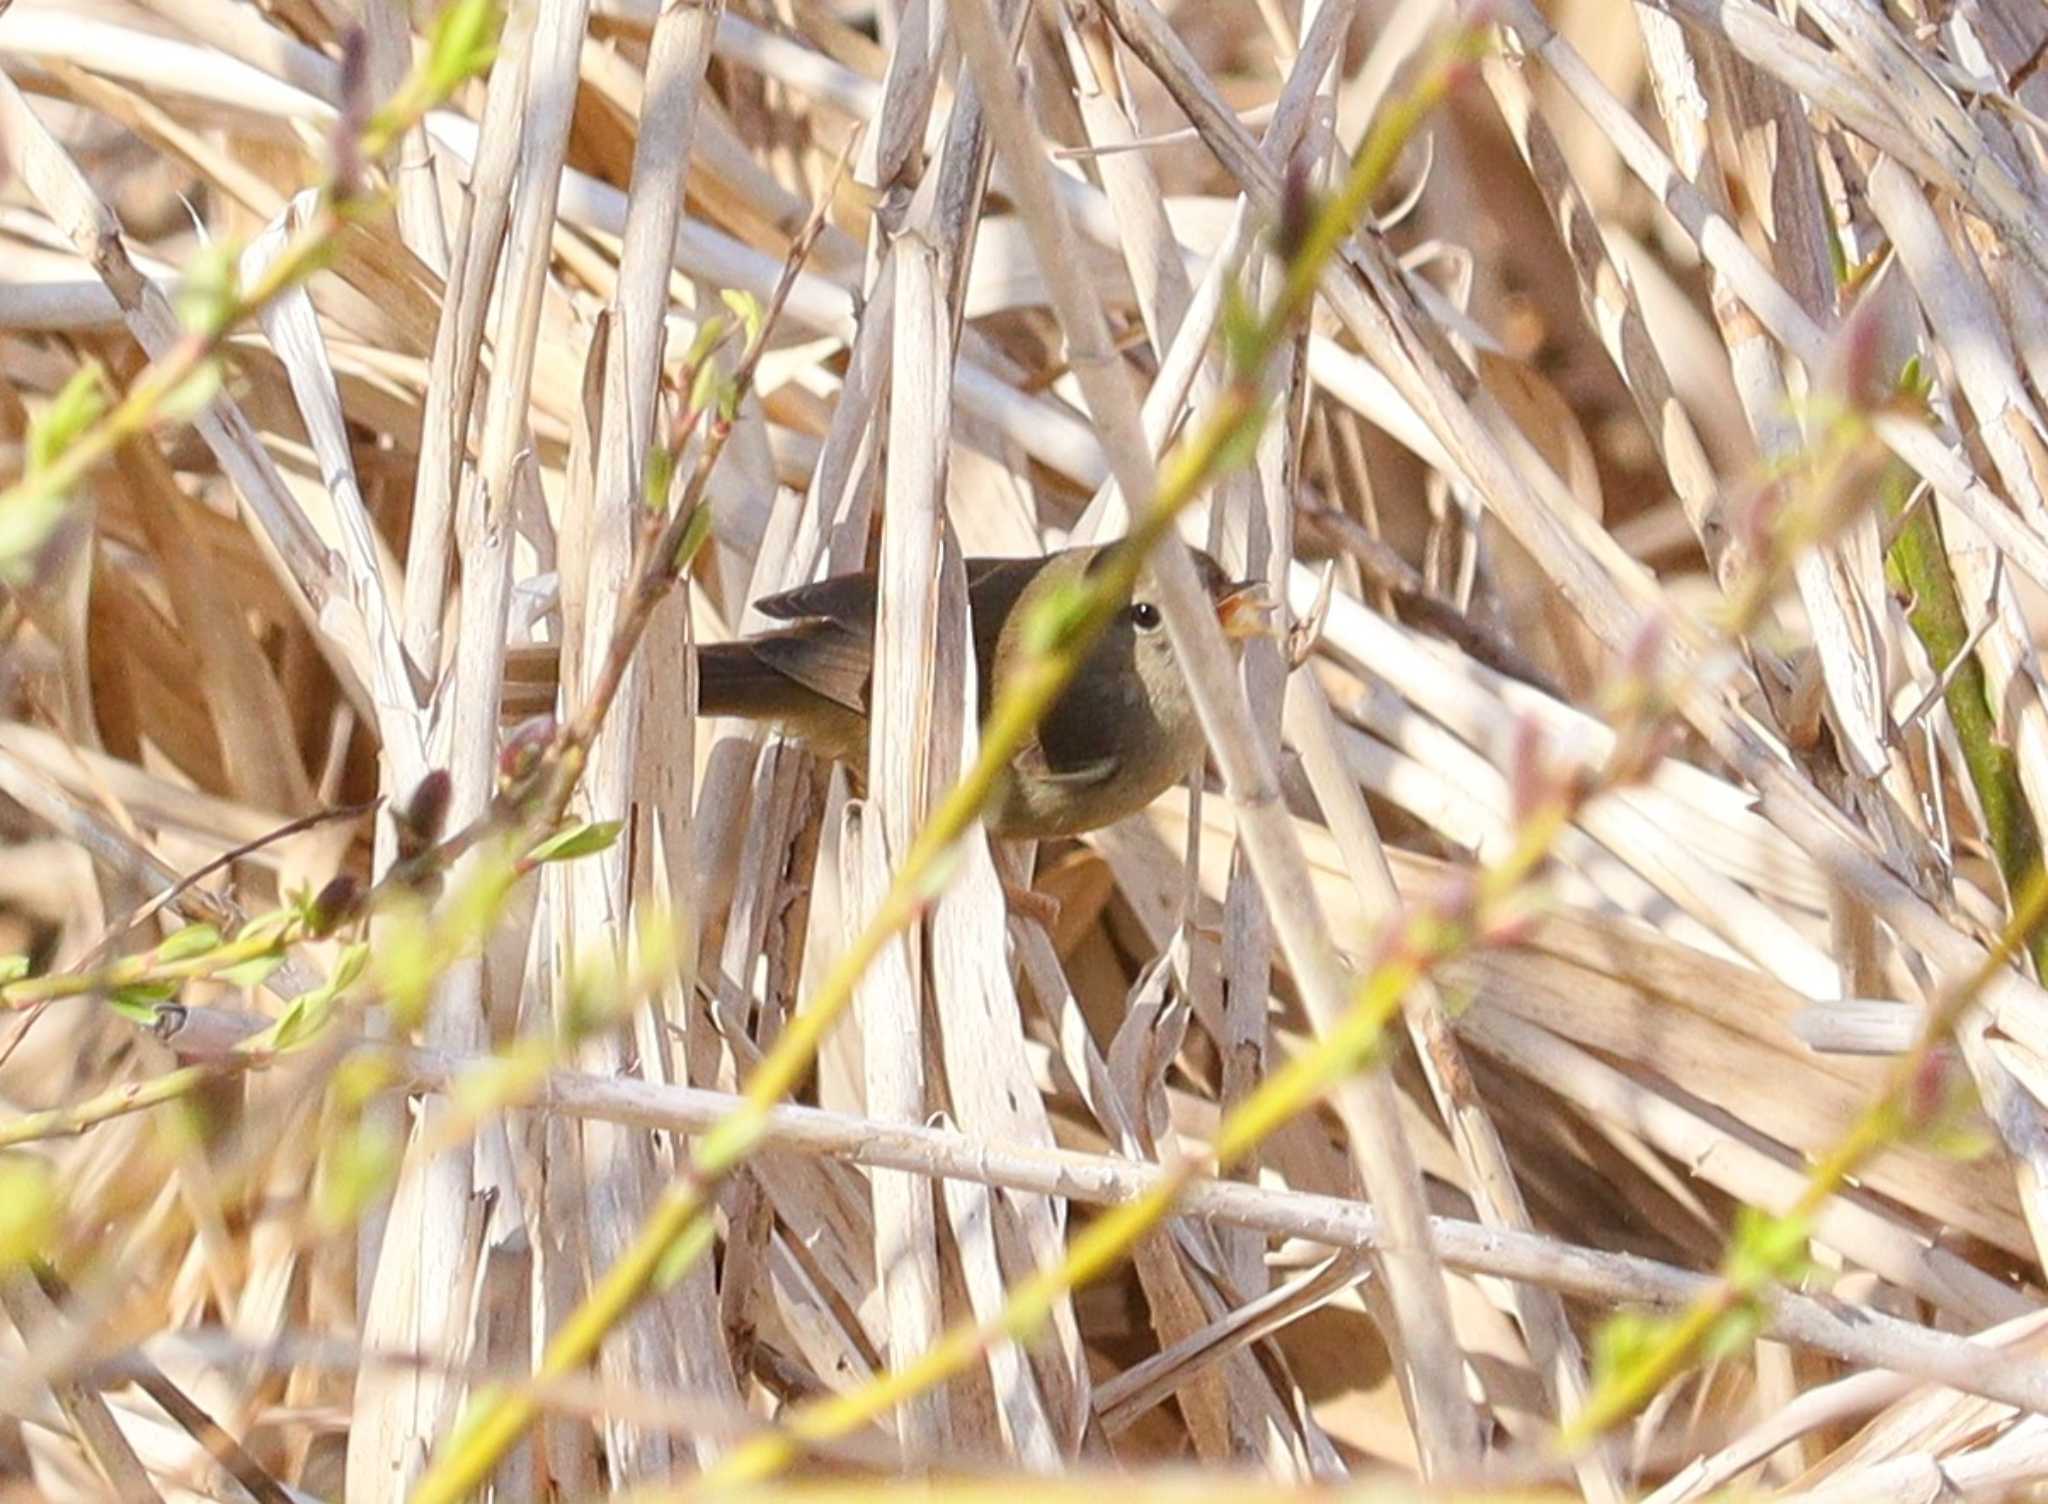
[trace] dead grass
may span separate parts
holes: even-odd
[[[92,1002],[0,1019],[0,1127],[59,1113],[28,1147],[62,1175],[61,1282],[0,1279],[0,1477],[23,1498],[401,1497],[484,1380],[522,1376],[880,896],[921,815],[972,750],[957,559],[1117,535],[1163,444],[1211,394],[1224,271],[1272,279],[1261,245],[1298,163],[1328,182],[1452,14],[1441,2],[770,0],[711,6],[557,0],[514,10],[496,67],[403,147],[391,217],[343,236],[333,267],[233,339],[227,393],[194,427],[166,424],[95,473],[0,614],[0,946],[52,972],[385,867],[397,844],[386,818],[315,822],[161,902],[178,877],[290,820],[450,778],[454,822],[487,806],[504,726],[589,693],[634,571],[632,513],[682,353],[731,287],[765,300],[818,200],[830,205],[710,487],[714,535],[686,592],[657,614],[592,755],[575,813],[628,822],[618,846],[527,882],[479,955],[449,969],[397,1085],[356,1102],[318,1048],[140,1113],[108,1096],[220,1051],[329,973],[338,945],[307,944],[261,988],[192,987],[170,1044]],[[1932,412],[1879,418],[1904,493],[1934,517],[2023,817],[2048,801],[2038,634],[2048,569],[2047,17],[2017,0],[1906,11],[1806,0],[1795,24],[1751,0],[1505,1],[1499,50],[1433,117],[1371,234],[1327,274],[1255,458],[1189,515],[1187,537],[1287,584],[1297,614],[1335,571],[1319,655],[1290,679],[1263,648],[1214,724],[1217,783],[1036,860],[1053,932],[1004,913],[1032,854],[974,843],[922,925],[890,948],[721,1206],[715,1254],[640,1308],[499,1470],[501,1500],[681,1483],[787,1407],[907,1362],[1060,1252],[1095,1206],[1129,1200],[1316,1031],[1391,909],[1512,846],[1526,805],[1518,726],[1581,760],[1605,753],[1604,698],[1646,617],[1701,624],[1756,562],[1780,465],[1826,428],[1814,396],[1918,360]],[[806,1470],[818,1478],[1118,1469],[1113,1488],[1215,1494],[1217,1463],[1271,1488],[1379,1476],[1674,1504],[1734,1483],[1805,1500],[1921,1498],[1937,1478],[1987,1496],[2048,1480],[2040,1319],[2048,1209],[2048,1002],[2026,962],[1998,971],[1956,1031],[1987,1153],[1922,1141],[1888,1151],[1813,1218],[1810,1273],[1748,1346],[1674,1384],[1605,1450],[1559,1464],[1545,1442],[1587,1393],[1589,1335],[1614,1309],[1694,1298],[1749,1207],[1781,1212],[1884,1078],[1913,1018],[1970,975],[2011,908],[1956,719],[1885,562],[1898,528],[1872,500],[1799,565],[1762,627],[1687,666],[1686,741],[1644,784],[1600,797],[1560,840],[1545,916],[1512,946],[1469,952],[1407,1000],[1402,1046],[1056,1311],[1039,1341],[1003,1347]],[[17,0],[0,15],[0,480],[19,475],[32,421],[87,358],[125,380],[177,333],[165,293],[209,243],[275,256],[335,131],[348,7],[320,0]],[[688,642],[745,631],[752,598],[879,557],[893,584],[875,691],[889,718],[866,804],[792,745],[691,714]],[[458,1079],[481,1056],[558,1033],[580,963],[665,914],[678,951],[617,1023],[544,1060],[518,1108],[474,1113]],[[362,39],[370,92],[394,87],[426,18],[374,3]],[[321,1221],[322,1196],[359,1176],[383,1190],[349,1227]]]

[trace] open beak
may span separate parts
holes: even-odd
[[[1219,623],[1226,637],[1236,639],[1277,635],[1279,601],[1273,590],[1265,582],[1245,581],[1231,584],[1217,600],[1216,610]]]

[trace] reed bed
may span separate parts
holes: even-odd
[[[2048,598],[2048,13],[2026,3],[1529,0],[1177,0],[458,0],[16,0],[0,6],[0,1476],[6,1499],[214,1500],[936,1495],[1591,1500],[2024,1498],[2048,1484],[2048,1009],[2041,842],[2048,745],[2037,644]],[[977,732],[960,560],[1126,536],[1148,541],[1210,740],[1210,765],[1139,818],[1035,849],[973,826],[978,749],[1031,724],[1028,696]],[[760,628],[757,598],[879,560],[878,750],[865,788],[766,728],[695,716],[691,646]],[[1280,588],[1288,631],[1226,659],[1174,536]]]

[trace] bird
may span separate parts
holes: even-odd
[[[1205,742],[1195,708],[1165,627],[1155,578],[1148,564],[1140,573],[1132,593],[1088,650],[1073,678],[1043,716],[1033,739],[1013,759],[986,822],[992,834],[1005,838],[1046,839],[1083,834],[1136,813],[1190,771]],[[877,600],[877,574],[869,571],[840,575],[759,600],[755,609],[783,625],[745,638],[698,647],[698,712],[773,723],[811,750],[846,765],[857,780],[864,779]],[[1099,545],[1025,558],[978,558],[965,561],[981,720],[1024,657],[1026,625],[1035,605],[1086,579],[1114,545]],[[1189,550],[1222,629],[1234,643],[1272,632],[1277,601],[1267,584],[1232,580],[1209,553]]]

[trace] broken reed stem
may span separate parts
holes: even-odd
[[[1221,1122],[1208,1159],[1185,1157],[1172,1162],[1140,1197],[1104,1213],[1075,1238],[1063,1263],[1034,1275],[1012,1290],[1001,1312],[987,1322],[958,1324],[907,1368],[881,1373],[857,1390],[792,1410],[777,1429],[748,1441],[705,1474],[697,1488],[711,1490],[762,1482],[797,1460],[806,1447],[836,1441],[966,1367],[1001,1339],[1025,1339],[1045,1321],[1061,1298],[1116,1266],[1127,1249],[1169,1217],[1188,1186],[1228,1171],[1367,1061],[1408,992],[1446,959],[1507,932],[1526,886],[1548,862],[1555,842],[1582,803],[1606,789],[1598,779],[1567,783],[1524,823],[1514,848],[1498,863],[1483,870],[1464,898],[1454,894],[1442,908],[1418,910],[1393,937],[1384,957],[1361,982],[1338,1024],[1271,1074]]]
[[[769,1111],[801,1083],[826,1035],[848,1007],[861,975],[893,937],[917,919],[947,879],[951,849],[978,821],[1008,774],[1009,764],[1078,669],[1086,650],[1127,598],[1149,553],[1215,475],[1248,452],[1265,414],[1259,384],[1265,363],[1280,348],[1314,291],[1320,267],[1349,234],[1348,210],[1371,199],[1420,123],[1447,88],[1464,54],[1454,47],[1406,98],[1396,102],[1359,156],[1344,192],[1319,208],[1288,257],[1291,274],[1273,308],[1231,341],[1233,377],[1162,467],[1156,492],[1128,533],[1069,600],[1051,603],[1027,639],[1043,644],[1015,672],[988,715],[977,758],[922,827],[873,917],[835,962],[808,1004],[797,1011],[747,1081],[742,1106],[696,1142],[690,1160],[654,1207],[634,1241],[548,1345],[534,1380],[541,1385],[589,1363],[604,1337],[656,1282],[675,1278],[712,1243],[711,1192],[752,1151]],[[540,1399],[530,1384],[485,1395],[458,1437],[420,1480],[413,1504],[453,1504],[485,1480],[498,1459],[537,1417]],[[975,1328],[952,1333],[909,1374],[924,1374],[932,1363],[964,1361],[981,1347]],[[1133,1223],[1124,1241],[1076,1250],[1109,1262],[1143,1227]],[[903,1390],[901,1376],[884,1376],[875,1383],[892,1405]],[[1041,1297],[1054,1272],[1027,1283],[1024,1293]],[[1307,273],[1296,263],[1321,258]],[[1468,48],[1476,33],[1459,33]]]
[[[762,1143],[793,1153],[1113,1207],[1140,1198],[1167,1172],[1153,1163],[1065,1150],[1025,1150],[922,1125],[882,1122],[810,1107],[782,1105],[771,1110]],[[720,1120],[737,1100],[732,1094],[559,1070],[537,1070],[508,1092],[504,1058],[398,1048],[364,1039],[332,1041],[322,1036],[332,1069],[364,1050],[388,1072],[392,1089],[454,1093],[473,1101],[477,1081],[488,1081],[494,1104],[677,1134],[692,1134]],[[2048,1367],[1987,1364],[1978,1337],[1963,1338],[1861,1308],[1790,1294],[1762,1313],[1767,1334],[1865,1368],[1881,1368],[2025,1409],[2048,1410]],[[1592,1302],[1681,1308],[1712,1286],[1709,1277],[1647,1259],[1441,1217],[1433,1219],[1447,1265],[1466,1272],[1526,1282]],[[1370,1207],[1331,1196],[1213,1178],[1190,1183],[1178,1204],[1182,1214],[1336,1248],[1366,1251],[1383,1245],[1383,1226]],[[214,1063],[272,1025],[263,1016],[194,1008],[166,1040],[197,1063]],[[271,1069],[279,1057],[256,1055],[252,1068]]]
[[[1883,1087],[1811,1170],[1800,1195],[1786,1214],[1739,1234],[1723,1260],[1722,1276],[1686,1309],[1668,1320],[1638,1352],[1603,1379],[1557,1438],[1562,1453],[1576,1453],[1634,1414],[1731,1323],[1746,1319],[1787,1274],[1811,1216],[1870,1160],[1915,1133],[1936,1126],[1945,1106],[1937,1049],[1992,978],[2036,938],[2048,916],[2048,880],[2036,848],[2019,843],[1999,851],[2002,869],[2008,851],[2027,862],[2024,871],[2008,873],[2013,909],[2000,937],[1969,977],[1930,1007],[1912,1047],[1895,1062]],[[1782,545],[1759,563],[1754,580],[1784,580],[1792,549],[1819,545],[1870,480],[1866,464],[1881,441],[1870,414],[1851,410],[1841,413],[1815,454],[1813,496],[1787,507],[1775,535]],[[1943,671],[1968,640],[1936,528],[1925,512],[1907,519],[1894,545],[1892,563],[1910,585],[1930,587],[1922,603],[1935,613],[1924,622],[1916,609],[1915,631],[1936,637],[1928,649]],[[1961,673],[1949,685],[1952,698],[1959,683],[1973,686],[1977,699],[1957,721],[1959,734],[1967,724],[1995,748],[1981,676]],[[1734,594],[1732,636],[1741,634],[1770,599],[1770,591],[1755,583]],[[2018,814],[2025,817],[2025,800],[2014,791]],[[1947,581],[1945,615],[1938,586]],[[1897,512],[1904,499],[1887,494]],[[1973,778],[1982,758],[1970,759]],[[2008,761],[2003,776],[2015,784]]]
[[[425,877],[450,871],[456,859],[493,834],[526,831],[525,847],[559,825],[582,770],[584,757],[602,726],[625,672],[656,607],[686,570],[709,530],[702,493],[731,433],[731,420],[720,414],[709,423],[703,449],[659,528],[649,530],[630,608],[623,613],[607,647],[605,669],[588,702],[547,748],[539,772],[517,777],[476,821],[394,864],[346,916],[351,923],[369,915],[398,893],[415,891]],[[243,964],[281,956],[291,943],[316,937],[304,912],[268,924],[254,923],[234,938],[197,951],[174,935],[160,946],[102,968],[0,980],[0,1011],[31,1007],[57,999],[214,977]],[[777,317],[824,223],[828,192],[793,245],[776,288],[725,387],[734,392],[745,391],[777,325]],[[266,835],[255,845],[359,807],[345,812],[323,812]],[[293,284],[266,277],[251,308]],[[678,427],[687,434],[705,414],[697,410],[684,415]],[[524,857],[514,858],[511,876],[524,876],[533,865]],[[538,786],[546,792],[535,817],[531,791]],[[387,131],[394,140],[404,128],[396,116]],[[20,1127],[19,1123],[0,1127],[0,1135]]]
[[[1777,1228],[1800,1233],[1816,1209],[1873,1158],[1928,1122],[1942,1104],[1931,1099],[1943,1076],[1936,1070],[1935,1050],[1990,979],[2019,953],[2027,938],[2048,916],[2048,881],[2037,871],[2000,937],[1975,974],[1931,1009],[1911,1050],[1898,1059],[1883,1088],[1830,1151],[1816,1163],[1798,1200],[1784,1216],[1772,1220]],[[1568,1457],[1640,1411],[1727,1323],[1753,1313],[1780,1280],[1781,1266],[1739,1239],[1724,1261],[1723,1275],[1685,1309],[1670,1319],[1645,1350],[1604,1380],[1558,1436],[1557,1449]]]
[[[317,213],[293,234],[277,257],[246,287],[229,282],[213,298],[188,311],[186,332],[138,375],[118,401],[0,494],[0,519],[19,509],[54,508],[124,442],[146,431],[182,395],[210,400],[206,368],[236,327],[284,293],[307,282],[334,258],[342,230],[383,210],[394,194],[389,182],[365,189],[358,170],[361,162],[379,160],[459,86],[488,63],[496,0],[452,0],[437,21],[433,40],[388,103],[350,132],[346,115]],[[39,541],[33,529],[10,539],[9,557],[0,557],[0,571],[33,550]],[[212,254],[222,268],[235,264],[223,247]]]

